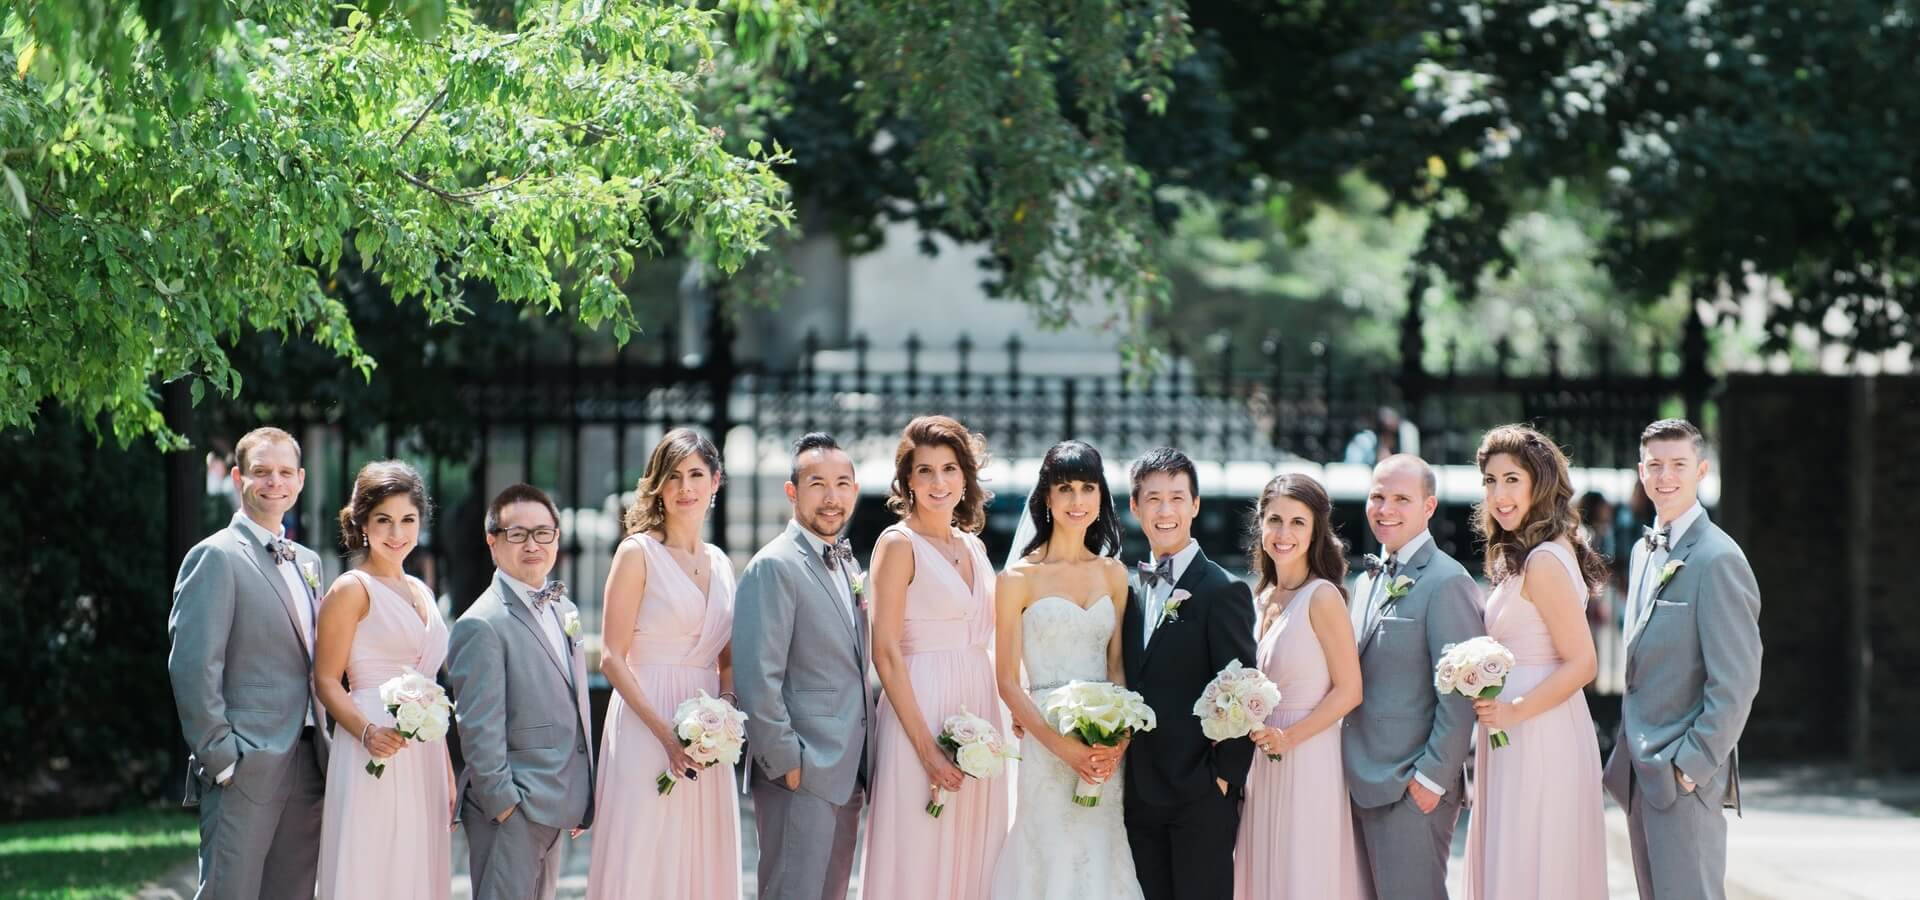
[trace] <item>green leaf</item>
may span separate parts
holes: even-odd
[[[13,211],[23,219],[31,218],[30,210],[24,188],[18,176],[11,167],[0,167],[0,173],[4,173],[4,179]]]

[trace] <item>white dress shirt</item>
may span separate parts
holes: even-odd
[[[849,582],[851,573],[842,570],[842,567],[835,566],[830,569],[827,580],[841,604],[850,624],[855,626],[857,632],[857,616]],[[830,544],[803,526],[799,526],[800,531],[819,557],[824,561]]]
[[[1625,627],[1628,640],[1637,635],[1639,627],[1652,604],[1652,597],[1656,589],[1654,582],[1655,574],[1664,567],[1670,556],[1671,548],[1677,544],[1687,529],[1705,513],[1703,506],[1697,501],[1671,524],[1665,547],[1656,550],[1651,548],[1643,537],[1636,545],[1635,560],[1630,568],[1631,585]],[[1656,518],[1655,529],[1665,526]]]
[[[1143,646],[1150,641],[1153,633],[1162,620],[1166,603],[1170,600],[1174,587],[1184,575],[1187,568],[1200,552],[1198,542],[1190,538],[1188,544],[1172,556],[1171,582],[1153,585],[1146,600],[1143,634]],[[1151,561],[1157,566],[1160,559],[1156,557]]]
[[[534,617],[541,625],[548,642],[567,673],[569,683],[572,679],[568,641],[559,618],[558,605],[551,603],[543,610],[533,606],[530,597],[542,588],[533,587],[496,569],[496,576],[513,589],[519,602],[533,613]]]

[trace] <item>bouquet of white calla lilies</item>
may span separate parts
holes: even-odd
[[[1157,715],[1140,694],[1107,682],[1089,682],[1076,680],[1052,690],[1042,707],[1043,715],[1060,734],[1073,736],[1090,746],[1115,746],[1136,732],[1149,731],[1157,727]],[[1081,781],[1076,785],[1073,800],[1078,805],[1092,807],[1099,804],[1101,785]]]
[[[409,667],[380,686],[379,692],[382,703],[395,721],[395,730],[409,741],[431,742],[443,739],[449,729],[455,704],[442,687],[432,679]],[[376,777],[383,777],[386,764],[385,759],[371,759],[364,769]]]

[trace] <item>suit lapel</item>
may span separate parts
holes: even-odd
[[[541,623],[535,618],[530,605],[517,595],[517,591],[505,582],[496,579],[495,588],[500,594],[502,604],[511,616],[518,621],[527,629],[543,652],[561,675],[571,686],[573,682],[570,661],[563,662],[555,653]]]
[[[1703,512],[1688,528],[1670,552],[1662,568],[1666,568],[1676,562],[1685,564],[1701,538],[1714,526]],[[1628,639],[1628,652],[1630,657],[1638,638],[1644,631],[1657,601],[1662,598],[1665,586],[1661,584],[1659,575],[1655,573],[1647,589],[1648,595],[1642,604],[1638,625]],[[1680,571],[1675,571],[1674,578],[1680,576]]]
[[[1408,594],[1393,604],[1395,608],[1409,599],[1414,591],[1418,591],[1422,575],[1438,551],[1436,541],[1430,535],[1425,543],[1414,554],[1402,569],[1396,573],[1395,580],[1403,576],[1412,579],[1415,584],[1408,589]],[[1363,654],[1381,629],[1391,609],[1382,609],[1380,615],[1373,618],[1372,625],[1367,631],[1359,649]],[[1373,584],[1369,583],[1369,605],[1386,603],[1384,590],[1378,600],[1372,597]],[[1386,587],[1391,587],[1391,581]]]
[[[270,565],[266,559],[268,553],[243,526],[236,522],[230,526],[243,555],[268,584],[280,601],[297,643],[311,666],[311,651],[300,623],[301,618],[294,599],[288,592],[284,579],[279,572],[276,565]]]
[[[822,591],[827,595],[827,599],[834,609],[835,617],[846,627],[849,638],[853,641],[857,657],[864,658],[860,653],[862,642],[859,628],[843,608],[839,594],[829,579],[835,577],[845,578],[836,570],[829,570],[824,560],[815,550],[812,541],[800,532],[797,525],[789,525],[789,536],[800,550],[806,568]]]
[[[1186,591],[1189,595],[1183,603],[1189,602],[1197,595],[1211,574],[1212,568],[1204,552],[1196,548],[1195,554],[1174,586],[1167,602],[1171,604],[1171,593]],[[1163,606],[1162,620],[1148,637],[1143,653],[1141,666],[1143,670],[1149,664],[1155,647],[1165,628],[1173,624],[1173,620],[1168,619]]]

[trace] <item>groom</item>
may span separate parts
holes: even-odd
[[[875,702],[867,680],[869,627],[858,587],[858,570],[846,539],[840,536],[859,496],[852,461],[829,434],[811,433],[796,442],[787,492],[794,516],[787,529],[750,560],[737,585],[733,641],[734,684],[747,719],[754,817],[759,840],[759,897],[783,900],[837,900],[846,896],[867,780]]]
[[[178,574],[170,617],[168,671],[182,729],[190,749],[185,803],[200,808],[199,885],[195,898],[312,898],[316,879],[325,772],[329,747],[326,716],[313,697],[311,678],[318,563],[315,551],[285,539],[281,519],[295,505],[305,480],[298,443],[285,431],[267,426],[250,432],[238,441],[232,479],[242,507],[229,524],[188,551]]]
[[[1475,718],[1470,701],[1457,695],[1437,696],[1433,686],[1433,668],[1447,646],[1484,634],[1478,586],[1464,568],[1435,545],[1427,526],[1437,507],[1436,476],[1419,457],[1399,453],[1376,464],[1365,508],[1371,531],[1382,546],[1382,559],[1369,558],[1369,573],[1357,583],[1351,607],[1360,653],[1365,700],[1344,719],[1343,754],[1363,875],[1371,881],[1367,896],[1400,900],[1447,900],[1447,862],[1464,789],[1464,768]]]
[[[464,759],[459,785],[460,816],[468,835],[473,900],[551,900],[556,893],[563,831],[576,837],[591,824],[594,776],[584,657],[578,641],[579,617],[561,582],[547,580],[555,563],[559,536],[557,509],[546,493],[530,485],[514,484],[493,498],[486,517],[486,539],[497,568],[491,585],[455,623],[450,633],[447,669]]]
[[[1656,510],[1656,524],[1632,550],[1626,628],[1627,666],[1621,725],[1602,782],[1628,815],[1630,841],[1640,897],[1724,898],[1727,828],[1722,807],[1740,808],[1737,745],[1759,685],[1762,649],[1758,624],[1760,596],[1754,575],[1740,547],[1707,517],[1697,498],[1698,484],[1708,470],[1701,431],[1686,420],[1668,419],[1648,425],[1641,437],[1640,481]]]
[[[1254,746],[1245,738],[1215,743],[1207,739],[1191,709],[1206,685],[1231,662],[1255,665],[1254,610],[1249,589],[1207,558],[1190,535],[1199,504],[1195,466],[1183,452],[1159,447],[1132,463],[1130,509],[1145,531],[1153,557],[1132,578],[1123,626],[1124,662],[1129,688],[1142,694],[1157,716],[1158,728],[1135,736],[1126,753],[1124,820],[1135,866],[1145,899],[1233,897],[1233,857],[1245,781],[1252,759]]]

